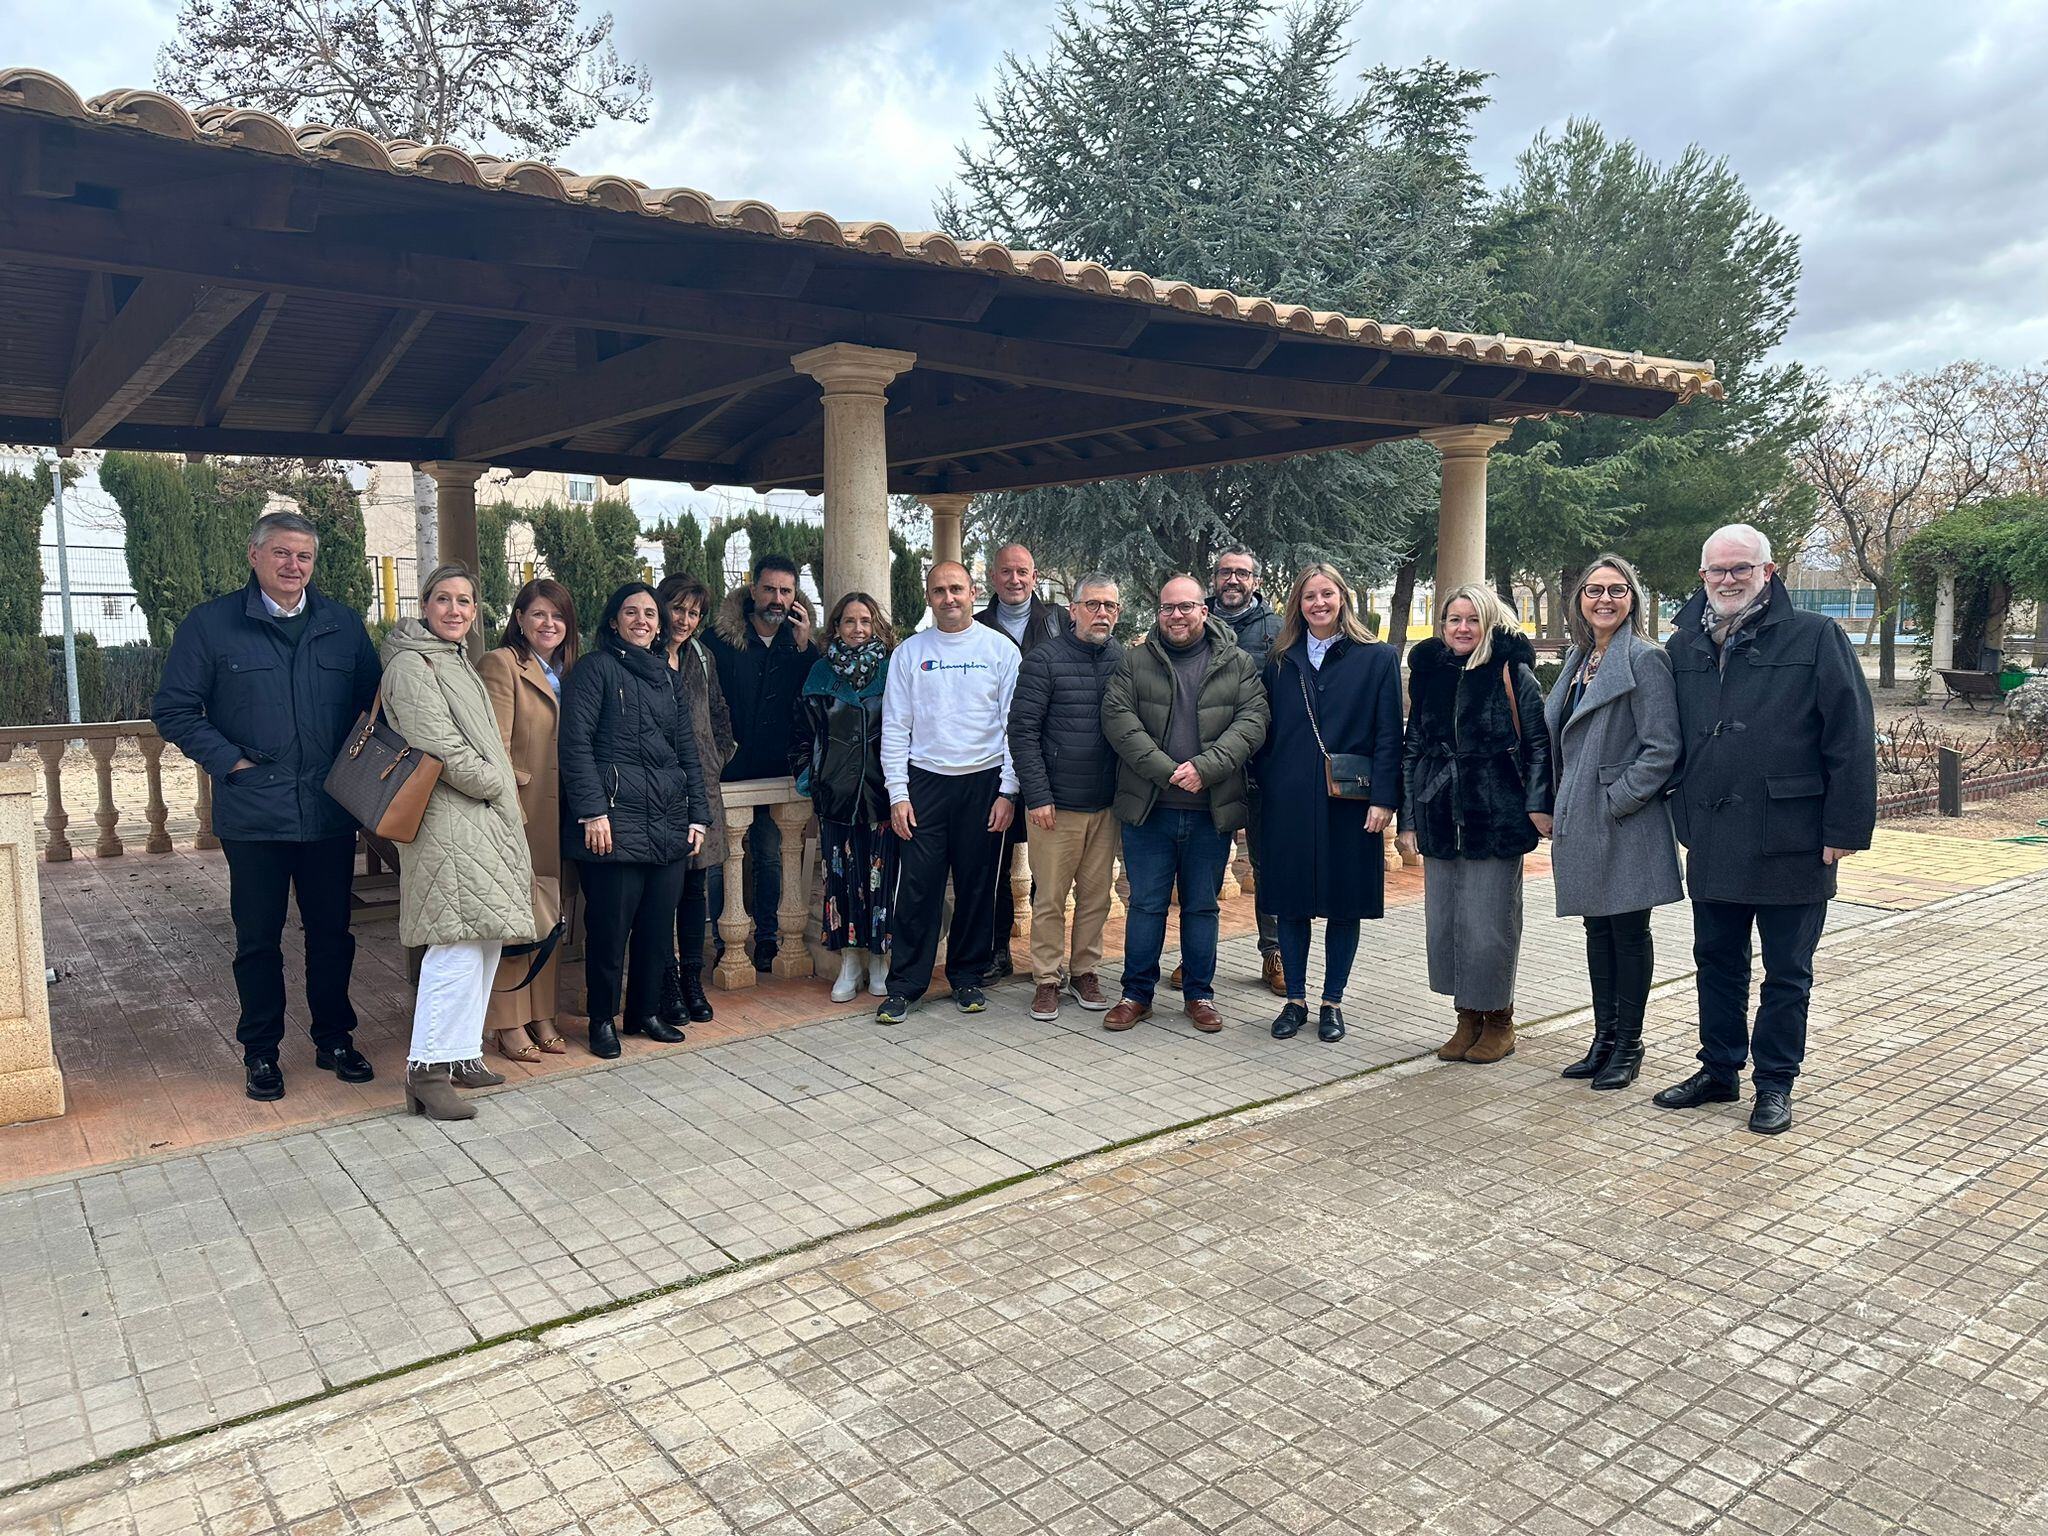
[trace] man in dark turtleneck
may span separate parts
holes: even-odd
[[[1245,825],[1247,798],[1246,764],[1264,741],[1271,715],[1257,666],[1237,644],[1229,626],[1210,616],[1198,582],[1177,576],[1161,589],[1156,630],[1130,647],[1103,696],[1103,731],[1120,760],[1115,810],[1123,825],[1123,853],[1131,887],[1121,1001],[1105,1015],[1105,1029],[1124,1030],[1149,1016],[1158,983],[1169,899],[1179,887],[1184,1011],[1199,1031],[1216,1032],[1223,1026],[1213,1002],[1220,888],[1235,833]]]
[[[988,569],[994,599],[974,616],[978,622],[1006,635],[1027,657],[1039,644],[1072,627],[1067,609],[1038,596],[1035,559],[1028,547],[1013,543],[998,550]],[[985,979],[990,985],[1015,973],[1009,945],[1014,926],[1014,894],[1010,878],[1017,852],[1029,829],[1020,815],[1005,834],[1001,848],[994,920],[996,940],[995,959]]]

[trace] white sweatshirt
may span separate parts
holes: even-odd
[[[1019,787],[1008,743],[1007,723],[1020,662],[1018,647],[997,629],[971,622],[965,630],[951,634],[934,627],[913,634],[891,654],[885,688],[881,740],[881,760],[891,804],[908,799],[909,766],[948,776],[962,776],[1000,765],[1000,793],[1014,795]]]

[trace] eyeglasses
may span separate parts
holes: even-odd
[[[1173,616],[1178,617],[1193,615],[1206,605],[1199,602],[1180,602],[1182,603],[1161,604],[1158,610],[1161,617]]]
[[[1091,612],[1102,613],[1116,612],[1121,608],[1119,600],[1101,599],[1081,599],[1073,605]]]
[[[1581,590],[1584,596],[1595,599],[1607,598],[1619,601],[1633,597],[1632,589],[1627,584],[1613,584],[1609,585],[1587,585]]]
[[[1710,580],[1719,581],[1731,579],[1738,580],[1746,580],[1759,567],[1753,563],[1742,563],[1730,566],[1710,566],[1703,568],[1702,575]]]
[[[1237,580],[1250,581],[1255,579],[1255,572],[1249,569],[1221,568],[1217,572],[1217,581]]]

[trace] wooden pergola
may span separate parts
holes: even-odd
[[[887,591],[886,495],[912,493],[932,504],[940,552],[957,554],[960,513],[973,493],[1189,470],[1426,437],[1447,455],[1440,581],[1483,571],[1485,453],[1522,416],[1567,410],[1648,418],[1721,387],[1705,366],[1577,346],[1382,324],[1054,257],[596,176],[218,108],[194,116],[163,95],[127,90],[85,100],[53,75],[0,70],[0,440],[44,445],[406,461],[427,466],[441,488],[443,553],[475,559],[474,484],[486,466],[824,492],[827,588]]]

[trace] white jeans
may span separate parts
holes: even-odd
[[[418,978],[409,1064],[431,1064],[469,1061],[481,1058],[483,1025],[491,986],[497,971],[504,940],[492,939],[433,945],[425,951]]]

